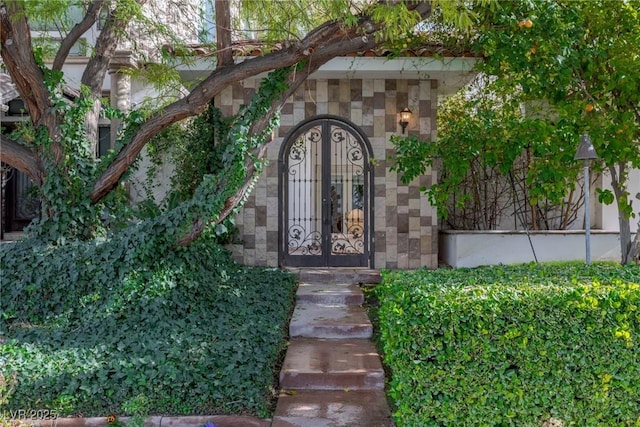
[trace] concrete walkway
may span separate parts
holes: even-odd
[[[372,326],[363,306],[364,296],[357,283],[376,283],[380,281],[379,273],[371,270],[351,269],[307,269],[295,271],[300,281],[295,309],[290,325],[291,340],[280,375],[281,392],[271,427],[382,427],[393,426],[384,388],[384,373],[377,350],[371,341]]]

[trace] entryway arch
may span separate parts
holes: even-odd
[[[296,267],[373,267],[373,171],[371,146],[365,134],[351,122],[337,116],[323,115],[310,118],[296,126],[287,136],[281,148],[279,158],[279,228],[279,251],[280,265]]]

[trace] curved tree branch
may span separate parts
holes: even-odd
[[[81,36],[93,26],[98,19],[101,10],[105,0],[93,0],[90,4],[85,15],[81,21],[75,25],[62,41],[58,51],[53,62],[52,69],[55,70],[61,70],[66,60],[73,45],[79,40]]]
[[[362,35],[361,28],[366,33],[372,33],[381,28],[382,23],[373,23],[370,16],[364,15],[359,19],[360,25],[356,27],[345,27],[341,21],[330,21],[315,29],[299,42],[286,49],[270,53],[260,57],[255,57],[229,67],[214,70],[206,79],[196,86],[190,94],[158,111],[142,124],[130,142],[123,148],[101,176],[97,180],[89,196],[94,203],[106,196],[117,184],[130,165],[133,164],[145,145],[152,137],[172,124],[188,117],[196,115],[203,111],[209,101],[230,84],[275,69],[291,66],[307,58],[319,66],[334,57],[359,51],[374,46],[374,41]],[[431,13],[430,2],[408,3],[407,8],[417,11],[424,19]]]
[[[0,133],[0,161],[9,165],[24,173],[37,185],[41,185],[43,181],[43,175],[42,168],[39,161],[31,150]]]
[[[54,113],[50,111],[50,94],[44,83],[44,75],[33,54],[31,39],[31,31],[28,25],[23,2],[14,0],[8,0],[0,4],[0,53],[14,84],[27,110],[34,127],[47,126],[52,141],[51,149],[54,159],[58,162],[62,160],[63,151],[61,146],[57,118]]]

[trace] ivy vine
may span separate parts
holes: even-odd
[[[116,190],[102,202],[93,204],[88,196],[96,178],[107,167],[123,146],[128,143],[145,119],[145,112],[135,110],[125,115],[107,106],[102,111],[109,118],[117,118],[124,123],[114,150],[102,159],[96,159],[85,128],[85,116],[95,105],[86,88],[81,88],[81,96],[71,101],[63,93],[63,75],[42,65],[46,84],[51,94],[51,107],[59,122],[59,142],[65,155],[61,162],[54,159],[50,149],[53,142],[48,129],[23,126],[16,135],[36,149],[45,165],[47,176],[37,195],[41,202],[41,216],[27,229],[28,235],[61,245],[75,239],[88,240],[101,236],[109,236],[112,240],[120,232],[129,240],[137,234],[138,247],[150,248],[154,244],[161,248],[171,245],[195,223],[199,221],[215,226],[216,220],[228,199],[235,195],[248,179],[256,179],[265,162],[254,154],[268,139],[272,131],[279,124],[279,113],[271,114],[272,104],[288,88],[287,79],[294,67],[275,70],[262,80],[250,103],[242,108],[234,117],[224,117],[212,103],[201,116],[195,118],[185,126],[173,129],[174,135],[187,143],[182,145],[182,153],[176,157],[179,173],[173,178],[170,202],[164,209],[156,207],[141,217],[141,210],[132,209],[122,190]],[[258,133],[251,133],[252,125],[267,115],[271,115],[264,130]],[[249,164],[253,172],[252,178],[247,176]],[[162,148],[156,144],[150,144],[151,150]],[[155,140],[168,137],[166,132]]]

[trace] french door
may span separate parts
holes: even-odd
[[[371,196],[371,150],[364,134],[348,122],[333,116],[322,116],[303,122],[286,139],[280,152],[280,192],[281,196],[280,223],[281,263],[287,266],[372,267],[371,256],[372,247]]]

